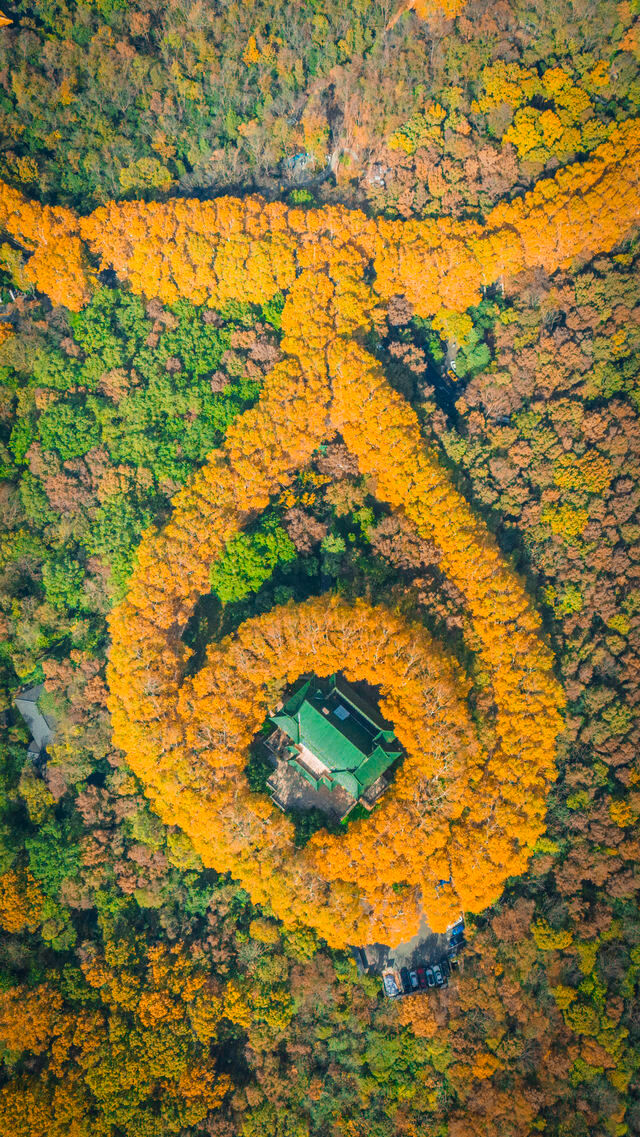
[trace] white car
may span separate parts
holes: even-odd
[[[392,974],[387,973],[382,976],[385,995],[389,998],[394,998],[400,995],[400,991]]]

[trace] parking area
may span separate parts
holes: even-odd
[[[387,961],[389,965],[399,968],[406,967],[410,970],[420,965],[426,960],[434,960],[439,958],[447,952],[450,940],[450,931],[441,934],[435,933],[430,930],[423,917],[422,922],[417,934],[411,939],[390,950]]]
[[[465,944],[464,921],[462,917],[444,933],[432,933],[424,922],[416,935],[412,939],[393,948],[378,944],[352,949],[359,970],[380,975],[385,995],[389,998],[405,997],[448,985],[450,976],[459,967],[459,955]]]
[[[451,973],[459,967],[458,956],[465,943],[464,921],[461,917],[444,935],[429,934],[422,939],[418,936],[404,944],[387,961],[381,972],[384,992],[388,998],[404,997],[437,988],[447,987]]]

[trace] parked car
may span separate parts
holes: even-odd
[[[427,967],[425,972],[427,981],[428,987],[435,987],[435,979],[433,971],[431,967]]]
[[[400,972],[404,993],[410,993],[412,989],[411,986],[411,982],[409,976],[409,972],[406,967],[402,967]]]
[[[444,978],[440,967],[438,964],[434,964],[432,969],[434,974],[435,982],[437,986],[443,986],[444,982]]]
[[[389,998],[394,998],[399,996],[401,992],[392,973],[388,972],[382,976],[385,995]]]
[[[450,930],[450,942],[452,946],[461,946],[465,941],[464,933],[465,929],[464,919],[460,919]]]
[[[411,970],[409,974],[410,981],[411,987],[414,991],[419,989],[419,981],[418,976],[416,970]]]
[[[363,973],[368,970],[369,964],[365,952],[359,947],[354,946],[351,949],[352,954],[359,972]]]
[[[451,969],[449,960],[445,955],[440,961],[440,967],[444,976],[447,977],[450,973]]]
[[[423,989],[427,987],[427,982],[426,975],[424,967],[418,967],[417,970],[418,979],[420,987]]]

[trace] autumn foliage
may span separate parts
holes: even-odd
[[[424,447],[416,414],[386,381],[380,366],[353,337],[374,327],[384,306],[400,294],[446,336],[468,306],[480,300],[480,287],[539,266],[549,271],[616,245],[635,224],[640,126],[635,120],[619,126],[587,162],[566,168],[524,197],[494,208],[483,227],[472,222],[393,222],[335,208],[304,211],[260,199],[109,204],[83,219],[31,205],[10,189],[2,190],[3,226],[33,252],[26,269],[38,288],[79,309],[90,285],[84,249],[127,281],[134,292],[171,304],[181,297],[217,308],[235,299],[261,304],[284,292],[282,360],[270,371],[257,406],[237,419],[191,483],[174,497],[174,513],[164,529],[144,536],[127,599],[112,613],[109,678],[114,737],[163,818],[187,831],[205,864],[234,874],[257,902],[266,902],[288,924],[310,924],[335,946],[373,937],[391,943],[416,931],[421,907],[433,929],[445,926],[460,908],[479,912],[500,894],[506,877],[522,872],[544,825],[545,799],[553,768],[563,698],[524,587],[440,464]],[[468,614],[467,642],[494,711],[473,723],[465,698],[468,681],[424,632],[388,612],[326,599],[276,610],[241,627],[234,637],[210,648],[208,662],[196,675],[184,680],[189,651],[180,637],[200,596],[209,590],[209,569],[230,539],[292,481],[320,444],[340,434],[382,500],[439,550],[441,571],[463,595]],[[263,796],[249,793],[243,771],[247,745],[271,705],[273,692],[307,670],[325,674],[337,669],[381,686],[382,704],[407,749],[407,759],[380,809],[367,821],[354,823],[341,839],[317,833],[303,852],[294,852],[292,827]],[[66,265],[52,272],[49,258],[57,235]]]
[[[27,870],[22,871],[11,869],[0,876],[0,928],[9,933],[21,932],[26,929],[33,932],[40,924],[44,898],[37,882]]]
[[[186,829],[206,864],[234,872],[257,902],[268,900],[281,919],[310,923],[336,945],[370,936],[395,939],[416,929],[422,904],[433,927],[444,927],[461,907],[479,911],[500,893],[505,877],[522,871],[543,825],[546,786],[552,776],[561,695],[551,675],[552,657],[538,638],[538,621],[516,576],[504,566],[493,542],[432,456],[425,455],[413,410],[389,389],[378,365],[357,346],[338,340],[329,348],[333,393],[308,364],[305,380],[288,361],[273,371],[260,403],[229,430],[224,450],[213,454],[190,488],[178,496],[173,519],[160,535],[150,534],[143,544],[129,597],[113,614],[109,676],[114,733],[166,821]],[[466,596],[473,628],[473,644],[487,672],[496,705],[494,729],[480,743],[463,700],[464,684],[421,629],[407,627],[389,613],[316,600],[301,608],[279,610],[241,627],[235,640],[210,649],[208,665],[193,678],[179,682],[187,655],[178,634],[206,583],[208,566],[248,509],[261,509],[320,440],[340,430],[364,470],[376,478],[378,496],[397,508],[440,548],[445,569]],[[338,668],[383,687],[385,709],[410,754],[383,807],[368,821],[354,824],[341,840],[320,835],[294,860],[292,828],[267,800],[248,793],[242,772],[248,742],[266,714],[274,679],[283,685],[307,670],[327,674]],[[319,434],[284,432],[287,412],[294,421],[318,422]]]
[[[54,304],[63,304],[75,311],[81,309],[91,295],[90,279],[91,275],[86,262],[86,251],[79,235],[78,220],[71,210],[61,207],[51,207],[28,201],[21,193],[4,183],[0,183],[0,228],[16,241],[30,255],[25,270],[25,278],[41,292],[49,296]]]
[[[10,1080],[0,1090],[0,1133],[5,1137],[62,1137],[69,1132],[80,1137],[113,1137],[120,1132],[157,1133],[157,1106],[163,1108],[162,1133],[177,1133],[202,1121],[210,1111],[218,1109],[230,1086],[229,1076],[216,1073],[209,1050],[225,1011],[224,994],[202,963],[179,948],[149,947],[146,958],[138,959],[130,944],[110,941],[104,954],[86,949],[82,969],[89,991],[96,994],[79,1010],[70,1008],[53,982],[45,981],[31,988],[23,984],[0,993],[0,1042],[13,1057],[36,1056],[47,1062],[45,1070]]]
[[[451,19],[455,18],[465,5],[466,0],[403,0],[396,12],[389,22],[388,28],[392,28],[401,16],[408,11],[414,11],[419,19],[427,21],[438,15]]]
[[[391,221],[336,207],[304,211],[254,196],[203,201],[177,198],[164,202],[111,202],[81,219],[67,209],[37,205],[4,183],[0,184],[0,226],[30,255],[26,265],[27,278],[54,301],[78,311],[87,300],[92,284],[87,252],[128,281],[133,291],[171,303],[182,297],[217,308],[232,298],[260,302],[290,287],[301,269],[323,260],[318,244],[346,250],[355,276],[361,279],[363,267],[372,261],[375,269],[374,295],[386,303],[394,295],[405,294],[419,316],[462,311],[481,298],[481,287],[538,266],[550,271],[570,264],[575,259],[611,249],[637,221],[638,157],[640,146],[640,122],[634,118],[612,128],[609,139],[594,150],[588,161],[567,166],[523,196],[497,205],[482,223],[444,218],[421,221]]]
[[[206,864],[233,872],[257,901],[269,901],[282,920],[312,924],[336,945],[371,936],[393,940],[416,929],[421,905],[433,927],[443,927],[460,907],[479,911],[499,895],[506,877],[523,871],[533,845],[543,830],[546,788],[554,773],[554,750],[563,698],[552,675],[552,660],[522,586],[433,455],[425,453],[414,411],[387,384],[379,364],[350,338],[375,322],[382,287],[364,284],[360,255],[335,228],[333,241],[315,227],[318,213],[298,214],[297,275],[275,219],[285,217],[281,206],[266,206],[278,267],[266,256],[265,213],[250,221],[251,237],[246,237],[240,203],[224,203],[236,260],[244,249],[244,272],[232,273],[229,261],[198,276],[198,285],[219,304],[235,294],[258,302],[284,288],[289,292],[282,318],[286,359],[269,374],[259,404],[230,427],[226,441],[176,500],[173,518],[161,533],[144,538],[128,599],[111,617],[110,696],[115,735],[165,820],[187,830]],[[277,611],[240,629],[237,638],[211,649],[208,665],[194,678],[181,681],[188,653],[179,636],[208,581],[209,566],[251,512],[262,510],[322,442],[340,433],[379,495],[440,550],[442,570],[464,595],[470,618],[469,646],[475,651],[496,712],[479,729],[471,724],[463,698],[464,682],[419,631],[398,624],[397,618],[360,608],[356,613],[317,600],[302,609]],[[341,662],[348,674],[377,683],[409,754],[403,770],[375,818],[353,825],[342,839],[317,834],[303,853],[295,855],[291,827],[265,799],[249,794],[242,771],[247,744],[269,708],[274,680],[283,685],[307,670],[329,673]],[[174,285],[162,274],[153,283],[160,292]],[[399,655],[379,655],[391,638]],[[401,283],[387,284],[388,289],[409,288],[407,269]],[[375,265],[393,269],[382,251]]]

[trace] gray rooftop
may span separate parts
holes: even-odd
[[[38,704],[38,700],[44,692],[44,684],[40,684],[19,693],[15,698],[15,704],[31,733],[32,738],[29,747],[29,754],[38,755],[50,745],[54,736],[55,724],[52,718],[43,714]]]

